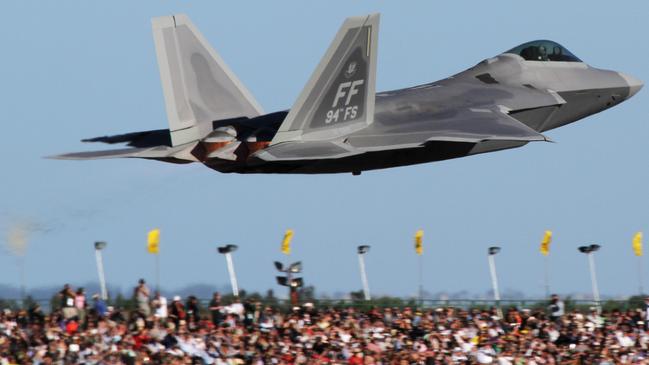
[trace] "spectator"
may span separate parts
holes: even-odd
[[[168,316],[168,305],[166,297],[162,296],[159,291],[156,291],[155,296],[151,303],[154,310],[154,316],[159,319],[166,319]]]
[[[76,311],[75,302],[75,294],[71,288],[69,284],[65,284],[63,288],[59,293],[59,296],[61,300],[61,304],[62,312],[64,319],[67,320],[77,315]]]
[[[191,295],[188,298],[186,305],[187,316],[187,320],[191,323],[198,323],[200,320],[200,309],[199,305],[198,300],[195,296]]]
[[[30,323],[35,324],[42,326],[44,324],[45,318],[46,317],[42,310],[41,306],[37,303],[34,303],[31,307],[28,312],[28,319]]]
[[[136,301],[139,313],[145,317],[149,317],[151,313],[150,306],[149,307],[150,293],[148,287],[147,287],[144,279],[139,279],[138,284],[134,289],[134,297]]]
[[[649,296],[646,296],[644,302],[644,316],[643,316],[645,324],[645,329],[648,330],[649,330]]]
[[[102,319],[106,317],[107,313],[107,308],[106,304],[103,299],[102,300],[98,293],[94,293],[92,297],[94,302],[93,307],[96,316],[100,319]]]
[[[79,325],[75,315],[62,322],[60,313],[34,315],[41,310],[19,311],[5,310],[0,313],[0,364],[71,364],[212,364],[229,365],[368,364],[465,364],[532,365],[589,364],[599,365],[626,364],[649,365],[649,334],[644,329],[644,307],[637,310],[614,310],[598,314],[595,309],[582,313],[577,310],[555,317],[557,310],[508,309],[504,318],[498,318],[496,309],[420,308],[374,308],[367,310],[351,308],[328,308],[310,304],[287,311],[269,306],[260,309],[258,303],[247,300],[243,317],[230,307],[227,316],[217,327],[212,322],[189,320],[185,311],[192,307],[194,298],[188,299],[186,309],[180,297],[176,296],[170,306],[169,317],[148,321],[139,316],[139,307],[131,312],[120,309],[87,311],[85,328]],[[100,300],[97,295],[93,295],[96,309]],[[156,293],[153,303],[159,302],[160,295]]]
[[[564,315],[564,305],[563,300],[562,302],[557,294],[553,294],[551,297],[550,306],[549,304],[548,309],[550,317],[553,321],[557,321],[558,319]]]
[[[82,326],[85,324],[86,314],[86,298],[84,288],[80,287],[76,292],[74,302],[79,322]]]
[[[174,322],[176,326],[179,326],[181,321],[186,322],[186,313],[184,305],[182,304],[181,297],[176,295],[173,299],[169,312],[169,316]]]
[[[219,326],[222,321],[223,317],[223,307],[221,304],[221,296],[219,292],[215,292],[209,304],[209,309],[211,316],[212,323],[216,326]]]
[[[226,311],[227,313],[236,315],[239,319],[243,319],[245,309],[241,302],[240,301],[239,297],[235,297],[232,303],[227,307]]]

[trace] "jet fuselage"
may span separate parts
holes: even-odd
[[[132,148],[62,154],[54,157],[64,159],[143,158],[175,163],[200,162],[217,171],[243,173],[359,173],[363,171],[430,162],[519,147],[533,141],[548,141],[543,132],[568,124],[621,103],[636,94],[644,84],[638,80],[619,72],[594,68],[583,62],[560,44],[547,40],[532,41],[481,62],[465,71],[438,81],[404,89],[376,93],[376,67],[379,21],[379,14],[347,18],[290,110],[266,114],[259,104],[184,14],[153,19],[153,30],[167,113],[169,128],[93,138],[86,142],[125,143]]]
[[[487,141],[479,143],[466,143],[451,141],[437,141],[415,148],[398,148],[406,143],[410,136],[413,140],[428,130],[439,128],[439,120],[450,119],[461,110],[487,110],[495,106],[538,132],[544,132],[573,122],[616,105],[634,95],[642,86],[641,82],[620,72],[592,68],[583,62],[539,61],[528,61],[515,54],[506,53],[483,61],[469,69],[446,79],[405,89],[377,93],[373,125],[348,135],[346,142],[355,147],[373,149],[363,154],[335,160],[305,160],[297,162],[270,162],[253,159],[238,165],[204,162],[208,166],[224,172],[255,173],[321,173],[354,172],[443,160],[522,146],[528,142],[508,141]],[[282,120],[276,120],[270,124],[279,125]]]

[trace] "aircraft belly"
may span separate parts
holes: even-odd
[[[222,172],[253,173],[280,173],[303,174],[338,173],[348,173],[425,163],[467,156],[473,147],[474,143],[443,142],[444,141],[430,143],[422,147],[375,151],[336,159],[326,160],[275,161],[263,161],[258,159],[245,166],[239,166],[235,168],[208,166]]]

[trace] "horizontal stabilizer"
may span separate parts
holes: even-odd
[[[93,138],[83,139],[82,142],[98,142],[110,144],[126,143],[129,146],[142,148],[160,146],[171,146],[170,133],[168,129],[161,129],[159,130],[155,130],[129,133],[117,135],[96,137]]]
[[[91,151],[71,153],[64,154],[51,156],[47,156],[46,158],[54,159],[67,160],[78,160],[101,159],[114,158],[137,157],[139,153],[146,151],[150,149],[144,148],[124,148],[120,149],[97,151]]]
[[[196,144],[192,144],[176,147],[160,146],[149,148],[131,148],[108,150],[70,153],[52,156],[46,158],[65,160],[88,160],[99,159],[122,158],[142,158],[147,159],[170,160],[189,162],[198,161],[191,153]]]

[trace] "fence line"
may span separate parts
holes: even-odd
[[[424,299],[420,301],[415,298],[385,297],[368,301],[352,299],[341,299],[317,298],[310,300],[303,300],[302,303],[311,302],[317,307],[345,307],[368,308],[377,307],[381,308],[390,307],[396,307],[400,308],[407,307],[427,309],[445,307],[468,309],[473,308],[487,308],[500,307],[506,309],[511,307],[533,309],[545,309],[549,304],[548,300],[542,299],[505,299],[498,301],[487,299]],[[59,300],[52,298],[44,298],[30,299],[25,304],[19,299],[0,299],[0,309],[27,309],[34,304],[39,304],[44,311],[48,312],[52,311],[52,304],[57,308]],[[617,309],[624,310],[644,308],[644,304],[641,298],[634,297],[626,300],[614,299],[601,301],[602,306],[606,310]],[[289,299],[247,298],[243,297],[243,301],[250,299],[256,302],[260,302],[262,306],[269,306],[289,310],[291,306]],[[597,304],[592,300],[575,300],[567,298],[565,302],[566,311],[576,310],[586,311]],[[134,308],[134,301],[129,298],[118,301],[109,301],[108,305],[121,309],[130,310]],[[199,298],[199,302],[202,308],[206,309],[209,305],[210,299],[206,298]],[[225,299],[222,305],[227,305],[232,301]],[[88,307],[92,306],[92,301],[88,299]]]

